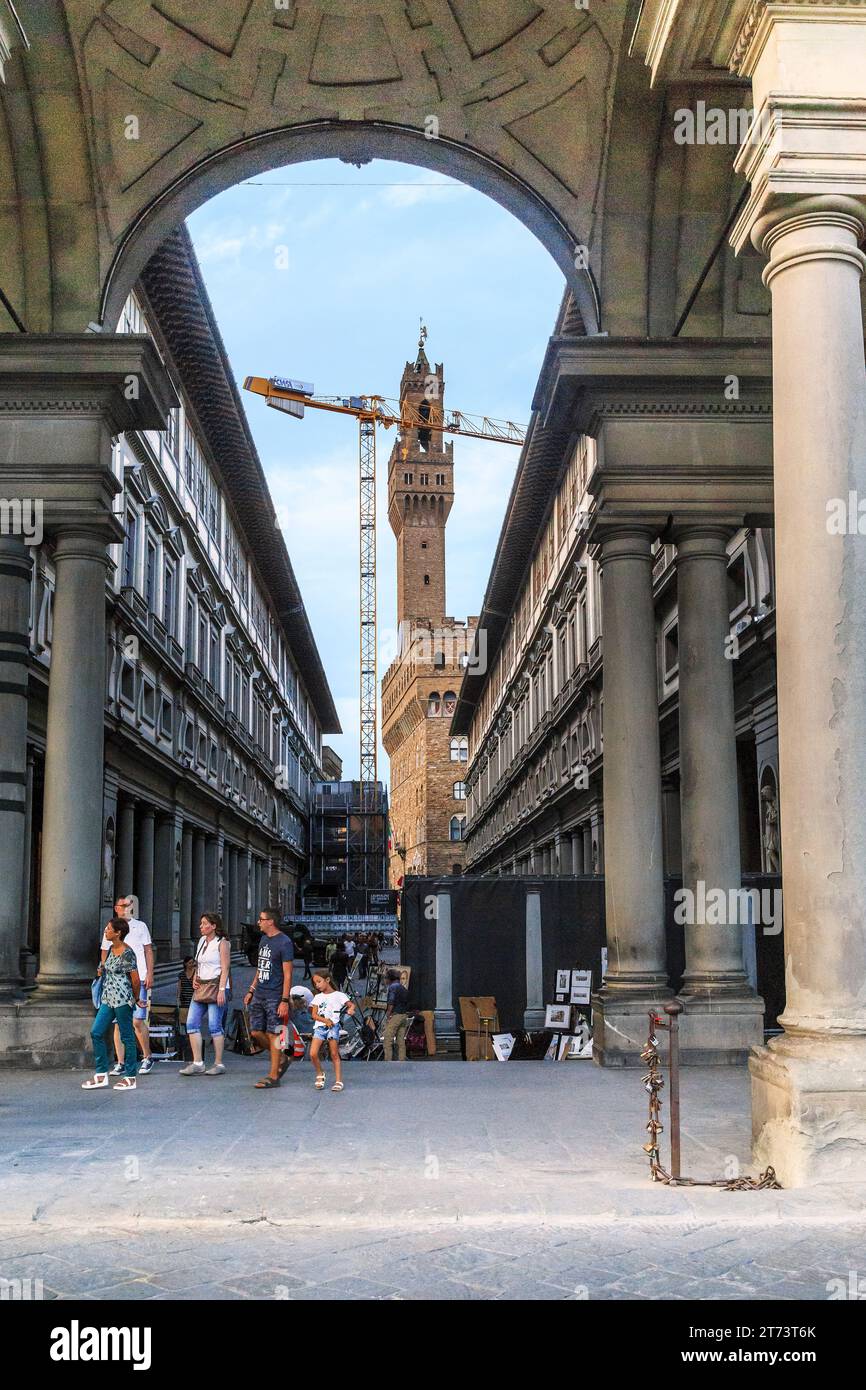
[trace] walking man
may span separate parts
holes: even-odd
[[[407,1061],[406,1044],[406,1033],[409,1021],[408,1005],[409,997],[408,991],[402,983],[399,970],[393,969],[388,972],[389,985],[387,993],[386,1021],[383,1035],[384,1055],[386,1061],[394,1060],[393,1053],[393,1045],[396,1039],[398,1051],[397,1060],[403,1062]]]
[[[134,1032],[142,1058],[138,1071],[139,1076],[147,1075],[153,1068],[149,1037],[148,1006],[154,978],[154,953],[151,936],[147,925],[133,914],[137,901],[131,895],[117,898],[114,908],[114,918],[122,918],[128,922],[128,929],[124,939],[125,945],[134,952],[136,959],[136,968],[140,983],[140,990],[132,1017]],[[114,1044],[117,1061],[110,1074],[114,1076],[129,1075],[125,1070],[125,1047],[117,1023],[114,1029]],[[100,974],[112,945],[106,932],[102,939],[100,955]]]
[[[280,914],[272,909],[264,909],[259,913],[258,924],[261,932],[256,973],[243,1002],[249,1009],[249,1027],[252,1038],[263,1048],[268,1048],[270,1064],[268,1076],[256,1083],[257,1090],[277,1087],[291,1060],[290,1050],[282,1054],[279,1044],[282,1027],[289,1023],[294,951],[292,940],[279,929]]]

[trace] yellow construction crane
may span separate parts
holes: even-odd
[[[267,405],[301,419],[307,407],[355,417],[359,424],[360,533],[360,765],[361,801],[373,808],[377,775],[377,699],[376,532],[376,426],[398,426],[401,431],[443,432],[521,446],[525,439],[525,428],[517,424],[453,410],[445,412],[436,400],[415,405],[379,395],[337,396],[315,395],[313,384],[290,378],[247,376],[243,388],[264,397]]]

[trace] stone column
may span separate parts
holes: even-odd
[[[28,749],[27,760],[26,802],[23,868],[21,930],[21,973],[25,987],[31,988],[36,966],[35,953],[32,948],[30,926],[31,921],[34,873],[33,850],[33,818],[35,767],[35,755],[32,749]]]
[[[204,863],[205,867],[204,876],[204,887],[202,901],[204,905],[202,910],[225,913],[220,890],[220,846],[218,837],[214,835],[207,835],[205,840]],[[198,924],[197,919],[194,924],[197,930]]]
[[[573,831],[571,834],[571,849],[572,873],[576,875],[580,875],[586,872],[583,861],[583,840],[580,831]]]
[[[102,851],[106,614],[105,589],[109,558],[104,537],[90,532],[61,529],[54,553],[56,581],[47,722],[42,851],[40,966],[37,978],[37,1000],[86,998],[93,975],[101,893]]]
[[[596,872],[593,864],[592,845],[592,830],[591,825],[588,821],[582,828],[584,874],[592,875]]]
[[[235,853],[233,848],[226,844],[223,851],[223,908],[222,912],[225,930],[230,934],[235,932],[234,905]]]
[[[180,944],[184,948],[193,935],[192,918],[194,867],[194,839],[193,828],[188,822],[184,822],[182,830],[181,853],[180,923]]]
[[[192,940],[197,940],[200,918],[204,911],[216,911],[216,898],[210,887],[212,880],[208,871],[208,839],[203,831],[196,829],[193,833],[192,864],[192,893],[188,934]]]
[[[660,767],[655,623],[651,567],[651,531],[635,527],[604,532],[601,553],[604,581],[604,699],[605,703],[604,810],[610,870],[605,879],[606,929],[610,965],[603,986],[594,999],[595,1055],[601,1065],[637,1064],[646,1038],[648,1010],[668,999],[663,903]]]
[[[436,899],[436,949],[435,954],[436,968],[436,1004],[434,1022],[437,1037],[457,1036],[458,1029],[453,1003],[451,901],[449,893],[439,893]]]
[[[866,1179],[866,603],[866,541],[858,529],[858,508],[866,494],[866,388],[859,283],[866,261],[858,246],[865,223],[830,200],[810,199],[808,204],[758,225],[756,240],[771,255],[765,278],[773,294],[774,414],[780,795],[786,977],[785,1033],[753,1057],[753,1120],[758,1161],[771,1163],[786,1185],[843,1177]]]
[[[675,777],[665,777],[662,782],[663,834],[666,875],[679,876],[683,872],[682,855],[682,836],[679,789]]]
[[[0,334],[0,411],[4,497],[31,505],[39,498],[39,525],[54,542],[55,586],[46,739],[37,988],[26,1005],[0,1006],[0,1052],[35,1065],[83,1065],[92,1061],[88,1035],[93,1016],[89,992],[99,940],[104,812],[104,723],[106,688],[106,582],[109,544],[121,538],[121,523],[113,505],[121,486],[112,468],[112,439],[127,430],[164,428],[168,410],[179,404],[153,342],[125,333]]]
[[[541,913],[541,895],[537,892],[526,892],[525,923],[526,999],[526,1007],[524,1015],[524,1028],[529,1030],[544,1028],[545,1006],[543,979],[543,959]]]
[[[161,812],[157,819],[154,843],[153,917],[151,932],[155,943],[159,943],[161,958],[168,959],[171,947],[172,909],[174,886],[174,829],[172,816]]]
[[[155,823],[156,813],[154,807],[146,804],[140,807],[138,831],[138,852],[137,856],[135,892],[139,900],[139,916],[150,928],[153,922],[154,902]]]
[[[115,894],[127,895],[134,891],[135,816],[135,801],[131,798],[125,798],[120,803],[118,813],[117,848],[117,856],[115,876]]]
[[[780,809],[787,1002],[780,1020],[786,1032],[752,1054],[755,1159],[773,1166],[784,1186],[866,1178],[866,635],[866,541],[863,534],[866,491],[866,378],[860,292],[866,260],[860,247],[866,226],[866,135],[862,98],[866,53],[866,6],[818,4],[765,6],[744,25],[733,57],[738,71],[753,81],[759,135],[742,146],[736,165],[751,181],[751,196],[731,237],[738,250],[749,240],[770,259],[763,275],[772,297]]]
[[[26,795],[28,778],[27,767],[28,669],[31,558],[23,540],[9,534],[0,536],[0,729],[2,733],[2,764],[0,768],[0,940],[0,997],[16,997],[21,983],[22,921],[26,930],[24,885],[29,868]]]
[[[680,911],[685,923],[686,966],[680,998],[684,1011],[680,1020],[682,1062],[708,1064],[746,1061],[750,1047],[763,1042],[763,1002],[749,984],[744,970],[738,790],[732,664],[726,644],[729,633],[727,581],[727,542],[730,528],[703,525],[685,527],[676,533],[679,642],[679,735],[683,889]]]

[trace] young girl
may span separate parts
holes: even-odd
[[[331,1089],[335,1092],[341,1092],[344,1088],[342,1080],[342,1063],[339,1051],[340,1019],[345,1007],[347,1014],[354,1015],[355,1007],[346,994],[335,990],[331,974],[326,971],[318,971],[313,974],[313,987],[317,991],[310,1006],[314,1027],[310,1056],[316,1074],[315,1089],[324,1089],[325,1075],[319,1059],[323,1043],[327,1043],[335,1071],[335,1083]]]

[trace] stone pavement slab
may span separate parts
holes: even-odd
[[[4,1073],[0,1098],[0,1278],[37,1277],[57,1296],[94,1299],[239,1298],[302,1300],[493,1300],[827,1298],[831,1280],[866,1274],[866,1190],[852,1188],[731,1193],[650,1183],[644,1152],[646,1096],[635,1072],[605,1072],[589,1064],[347,1063],[345,1093],[315,1092],[310,1064],[295,1064],[277,1091],[255,1091],[263,1061],[231,1056],[224,1078],[180,1078],[177,1064],[160,1064],[132,1095],[81,1092],[79,1073]],[[702,1177],[749,1170],[748,1076],[737,1069],[688,1069],[683,1075],[684,1169]]]

